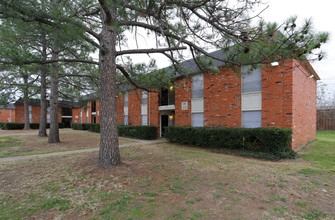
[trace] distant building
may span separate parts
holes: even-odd
[[[24,105],[23,100],[24,99],[20,98],[13,104],[7,107],[5,106],[0,106],[0,122],[7,122],[24,123]],[[80,107],[77,104],[64,102],[59,102],[58,107],[58,121],[64,123],[66,127],[71,127],[72,121],[72,108],[76,108]],[[40,104],[40,99],[30,99],[29,102],[29,123],[40,123],[40,113],[41,109]],[[49,113],[50,109],[48,106],[47,111],[47,123],[50,123],[50,115]]]
[[[13,104],[10,104],[6,105],[0,105],[0,122],[15,122],[15,108]]]

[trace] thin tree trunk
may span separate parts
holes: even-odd
[[[29,99],[28,88],[26,87],[24,87],[23,91],[24,95],[24,130],[28,130],[32,128],[30,128],[29,113]],[[29,84],[28,83],[28,76],[24,75],[26,76],[23,76],[24,82],[25,85]]]
[[[59,135],[58,112],[58,63],[53,63],[52,66],[51,82],[50,99],[50,129],[48,143],[58,143],[60,142]],[[55,45],[53,48],[52,57],[52,59],[56,60],[59,58],[59,54],[58,49]]]
[[[116,43],[116,32],[113,30],[112,25],[106,23],[106,16],[103,10],[101,10],[101,16],[103,23],[100,39],[100,43],[104,50],[100,52],[99,56],[100,85],[101,97],[100,101],[101,115],[100,119],[101,131],[100,142],[99,161],[99,165],[104,168],[112,166],[116,166],[121,164],[121,159],[119,149],[118,137],[117,122],[116,93],[116,49],[115,51]],[[115,13],[111,12],[112,16],[115,16]]]
[[[45,64],[41,66],[41,75],[40,73],[41,81],[41,87],[40,85],[41,93],[40,103],[41,105],[40,120],[39,131],[38,136],[43,137],[47,136],[46,128],[47,126],[47,109],[46,90],[46,81],[47,67]],[[43,60],[44,62],[47,58],[47,50],[46,41],[44,38],[43,43],[43,47],[42,52]]]

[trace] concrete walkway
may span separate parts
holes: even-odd
[[[49,157],[54,156],[60,156],[73,154],[89,152],[99,151],[99,148],[90,148],[88,149],[73,150],[69,151],[55,152],[43,154],[30,155],[10,157],[0,158],[0,163],[17,161],[24,160],[32,159]],[[120,139],[129,140],[133,142],[134,143],[123,144],[119,146],[120,148],[132,146],[146,145],[157,144],[167,142],[167,140],[166,139],[148,140],[143,140],[127,138],[119,137]]]

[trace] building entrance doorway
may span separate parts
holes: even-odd
[[[162,137],[164,136],[165,126],[166,128],[169,124],[169,116],[167,115],[161,115],[161,135]]]

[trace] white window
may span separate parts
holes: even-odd
[[[128,115],[124,115],[124,125],[128,125]]]
[[[124,95],[124,108],[123,106],[124,110],[124,115],[128,115],[128,92],[125,92]]]
[[[147,115],[147,105],[145,104],[143,105],[141,105],[141,115]]]
[[[204,94],[204,76],[203,74],[199,74],[197,75],[193,75],[192,78],[192,101],[191,99],[192,125],[194,127],[203,127],[204,121],[204,113],[203,115],[204,109],[204,98],[203,100]]]
[[[252,93],[248,93],[242,94],[242,111],[246,111],[261,110],[262,104],[262,99],[261,92],[254,92]]]
[[[192,110],[191,108],[193,114],[194,113],[204,112],[204,99],[202,98],[196,98],[191,100]]]
[[[142,106],[144,104],[147,104],[147,92],[146,91],[142,91],[142,95],[141,102]]]
[[[47,123],[50,123],[50,107],[48,107],[47,110]]]
[[[192,113],[192,127],[203,127],[204,123],[204,114],[202,113]]]
[[[82,123],[82,107],[80,110],[80,123]]]
[[[261,93],[262,87],[262,72],[261,68],[251,70],[249,66],[242,66],[242,127],[251,128],[261,127],[262,121],[262,91]]]
[[[262,118],[261,117],[262,114],[261,111],[243,111],[242,114],[242,127],[248,128],[252,128],[261,127]]]
[[[250,66],[242,66],[242,93],[246,93],[251,92],[261,91],[261,68],[250,70]]]
[[[147,125],[147,96],[148,98],[147,93],[146,91],[142,91],[141,100],[141,119],[142,123],[140,124],[145,125]]]
[[[29,123],[32,123],[32,107],[33,106],[29,105]]]
[[[128,107],[128,92],[125,92],[124,95],[124,107]]]
[[[142,115],[141,117],[142,125],[147,125],[147,115]]]
[[[192,78],[192,98],[203,98],[204,96],[204,76],[203,74],[199,74],[197,75],[193,75]]]

